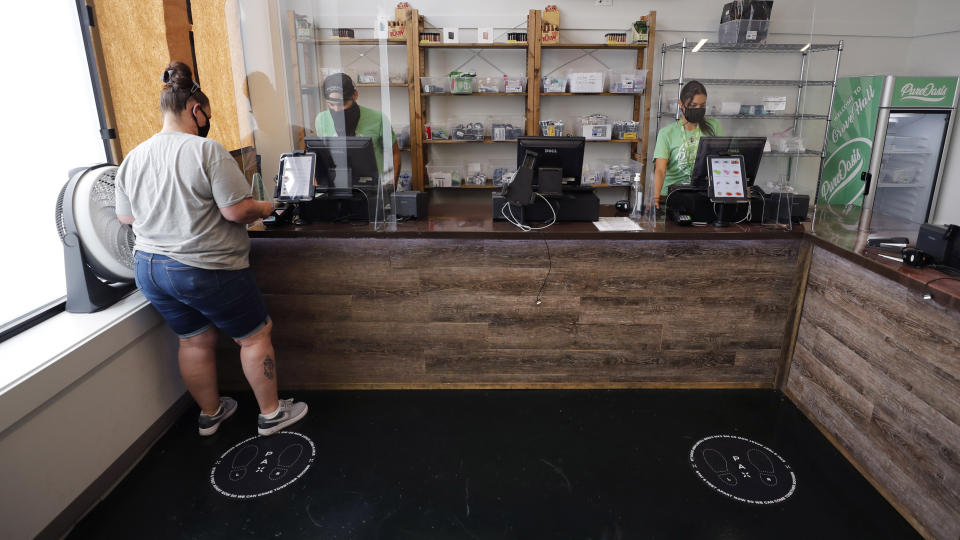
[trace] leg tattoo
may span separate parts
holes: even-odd
[[[274,370],[275,366],[274,361],[270,356],[267,356],[264,361],[264,373],[265,377],[271,380],[274,378]]]

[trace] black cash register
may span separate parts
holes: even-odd
[[[383,187],[371,137],[316,137],[305,139],[305,150],[284,156],[312,156],[314,163],[310,195],[303,193],[297,200],[285,199],[297,203],[298,219],[301,223],[316,221],[338,221],[383,219],[383,206],[378,201],[389,200],[390,194],[383,191],[394,189],[392,184]],[[281,169],[276,192],[278,200],[284,201],[283,195],[289,183],[284,177],[284,161],[281,159]]]
[[[690,183],[669,186],[666,201],[667,218],[679,224],[711,223],[717,226],[725,226],[745,218],[748,211],[749,189],[755,182],[766,141],[766,137],[701,137]],[[736,159],[739,168],[715,168],[711,166],[716,159],[717,163]],[[740,182],[741,191],[731,190],[713,191],[720,182],[725,187],[731,187],[735,181]]]

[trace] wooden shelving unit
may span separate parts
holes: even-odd
[[[541,67],[544,50],[578,49],[583,50],[623,50],[636,52],[635,69],[646,71],[648,88],[653,80],[653,55],[647,54],[655,42],[656,12],[652,10],[647,16],[649,23],[649,44],[565,43],[542,44],[540,40],[542,13],[538,10],[529,10],[527,21],[528,42],[524,43],[419,43],[419,35],[424,29],[424,20],[415,9],[406,21],[406,41],[366,39],[336,39],[290,40],[291,55],[294,60],[292,82],[296,89],[294,106],[299,119],[304,117],[302,95],[316,91],[302,86],[301,67],[298,63],[300,48],[308,46],[372,46],[387,45],[406,46],[408,79],[408,84],[358,84],[357,87],[408,87],[411,140],[410,152],[413,170],[413,187],[417,190],[425,190],[427,156],[425,151],[428,145],[487,144],[515,144],[515,141],[493,141],[488,138],[482,141],[424,140],[423,135],[428,116],[430,98],[453,97],[524,98],[525,134],[535,136],[539,131],[541,98],[570,96],[591,97],[631,97],[633,101],[632,120],[641,122],[641,138],[634,140],[587,141],[588,143],[629,144],[629,156],[646,167],[650,113],[649,91],[641,94],[611,93],[545,93],[540,90]],[[522,93],[506,93],[438,94],[421,92],[420,77],[428,75],[429,52],[433,49],[514,50],[526,52],[527,91]],[[291,36],[296,36],[294,12],[288,12],[288,22]],[[303,147],[303,126],[296,128],[295,138],[299,148]],[[439,189],[494,189],[490,185]],[[595,188],[623,188],[599,183]]]

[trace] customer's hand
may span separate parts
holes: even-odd
[[[276,203],[272,201],[259,201],[261,206],[261,218],[266,218],[273,214],[276,207]]]

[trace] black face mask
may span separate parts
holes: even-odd
[[[197,120],[196,116],[194,116],[194,120],[198,130],[198,136],[206,138],[210,129],[210,119],[202,109],[198,109],[204,116],[206,120],[206,124],[204,126],[200,126]]]
[[[688,107],[683,110],[684,118],[689,122],[699,124],[704,120],[706,111],[705,108],[690,108]]]
[[[355,101],[352,106],[341,111],[330,111],[335,129],[338,136],[355,136],[357,126],[359,122],[361,110]]]

